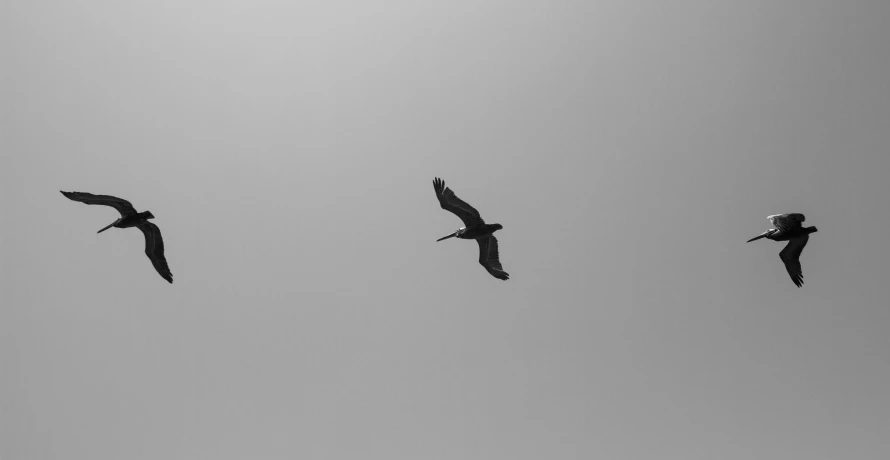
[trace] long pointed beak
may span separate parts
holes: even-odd
[[[117,220],[113,222],[107,226],[98,231],[97,234],[102,232],[110,228],[120,221],[120,219],[117,219]]]
[[[751,242],[765,237],[767,236],[769,232],[764,232],[764,233],[747,241],[747,242]]]
[[[450,238],[456,236],[457,232],[456,232],[441,238],[437,240],[437,242]]]

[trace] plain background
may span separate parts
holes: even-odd
[[[0,320],[0,451],[1,459],[205,459],[626,459],[689,460],[890,459],[890,308],[888,302],[890,163],[890,3],[883,1],[591,1],[198,1],[12,1],[0,6],[2,153],[2,304]],[[430,183],[436,175],[503,229],[498,234],[507,283],[487,275],[472,241],[434,241],[462,224],[438,206]],[[118,195],[153,213],[164,237],[175,284],[160,279],[143,253],[143,235],[134,229],[94,233],[118,217],[113,209],[70,202],[58,190]],[[804,288],[795,288],[778,257],[780,242],[743,243],[770,227],[766,215],[799,211],[818,229],[803,254]]]

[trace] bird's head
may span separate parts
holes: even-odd
[[[754,237],[746,242],[750,242],[758,240],[765,237],[768,237],[773,234],[776,230],[774,229],[769,229],[761,234],[761,235]]]
[[[441,238],[436,241],[441,241],[447,239],[458,236],[465,232],[466,231],[466,227],[462,227],[457,230],[451,234]]]
[[[97,232],[97,233],[101,233],[109,228],[110,228],[121,221],[122,219],[123,218],[119,218],[107,226]]]
[[[493,231],[495,231],[503,229],[503,226],[500,224],[499,224],[495,223],[497,224],[492,224]]]

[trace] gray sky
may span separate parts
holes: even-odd
[[[1,8],[2,288],[0,319],[0,457],[5,460],[380,459],[655,459],[659,460],[890,459],[890,352],[886,238],[890,163],[890,3],[875,1],[385,1],[105,1],[6,2]],[[503,229],[498,235],[508,282],[497,281],[480,268],[472,241],[434,241],[461,226],[459,219],[439,208],[430,183],[436,175]],[[162,281],[143,253],[143,235],[134,229],[94,233],[118,216],[112,209],[69,202],[58,190],[118,195],[155,214],[176,283]],[[743,243],[769,227],[766,215],[800,211],[818,228],[802,256],[806,286],[795,289],[778,257],[780,242]]]

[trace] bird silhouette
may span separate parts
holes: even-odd
[[[461,219],[465,226],[448,235],[437,240],[441,241],[453,237],[464,239],[475,239],[479,246],[479,263],[493,276],[501,280],[509,280],[509,274],[505,272],[499,259],[498,240],[492,233],[503,228],[501,224],[486,224],[477,210],[456,196],[450,188],[446,188],[443,179],[435,178],[433,183],[436,196],[442,208],[453,213]]]
[[[769,215],[768,219],[775,227],[764,232],[760,235],[747,241],[751,242],[763,238],[778,241],[788,241],[788,243],[780,253],[780,257],[784,264],[792,280],[797,287],[801,287],[803,283],[802,269],[799,258],[808,241],[810,234],[818,231],[816,227],[801,227],[806,217],[802,214],[796,213]]]
[[[146,244],[145,249],[146,254],[161,277],[171,283],[173,282],[172,273],[169,268],[164,255],[164,245],[159,228],[147,220],[155,217],[150,211],[137,212],[130,202],[113,196],[105,195],[97,195],[80,192],[61,192],[64,196],[72,200],[91,205],[103,205],[115,208],[122,216],[96,233],[100,233],[112,227],[123,228],[136,227],[140,229],[144,235]]]

